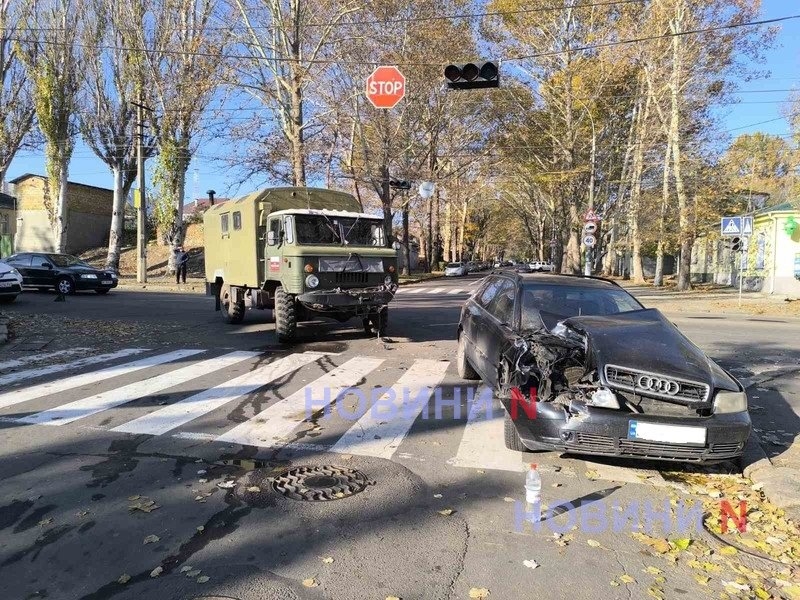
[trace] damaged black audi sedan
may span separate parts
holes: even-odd
[[[556,450],[571,453],[696,462],[735,460],[741,456],[751,428],[745,391],[738,381],[709,358],[656,309],[645,309],[636,299],[612,281],[599,278],[543,274],[521,275],[506,271],[492,273],[463,307],[459,324],[457,366],[462,379],[481,379],[494,388],[505,408],[505,445],[512,450]]]

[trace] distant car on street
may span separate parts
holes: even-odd
[[[547,261],[534,261],[529,264],[530,269],[535,272],[552,272],[555,270],[555,266],[551,262]]]
[[[518,273],[529,273],[533,272],[533,270],[528,264],[524,263],[520,263],[514,266],[514,271]]]
[[[110,271],[95,268],[78,258],[69,254],[46,253],[31,253],[25,252],[9,256],[3,261],[13,267],[21,274],[23,287],[32,287],[42,289],[54,289],[58,292],[65,295],[72,294],[77,291],[94,291],[99,294],[105,294],[118,285],[118,278],[116,274]]]
[[[467,268],[465,264],[461,262],[455,262],[451,263],[448,263],[445,268],[445,277],[463,276],[467,274]]]
[[[504,429],[505,447],[514,450],[554,450],[571,453],[706,463],[741,459],[751,428],[747,397],[740,382],[714,362],[656,309],[647,309],[613,281],[590,277],[534,274],[521,275],[509,271],[490,274],[463,307],[458,330],[457,369],[463,379],[481,379],[492,388],[506,409]]]
[[[17,269],[10,265],[0,262],[0,303],[9,303],[14,301],[18,294],[22,292],[23,278]]]

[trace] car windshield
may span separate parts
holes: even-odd
[[[543,324],[549,329],[559,321],[569,317],[593,315],[607,315],[640,310],[644,309],[631,295],[619,288],[603,288],[583,286],[536,283],[523,286],[521,325],[522,329],[541,329]]]
[[[84,266],[89,267],[89,265],[75,256],[62,254],[49,254],[45,256],[56,266],[61,267]]]
[[[353,217],[341,217],[322,215],[295,215],[295,225],[298,243],[312,245],[339,245],[343,244],[358,246],[384,246],[383,237],[382,220]]]
[[[447,263],[447,268],[458,268],[462,266],[461,263],[449,263],[448,265]]]

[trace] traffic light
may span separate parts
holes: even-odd
[[[492,61],[484,61],[486,62],[470,63],[461,65],[451,64],[445,67],[444,72],[444,76],[447,82],[447,87],[451,89],[469,89],[492,88],[499,87],[499,63]]]
[[[741,250],[743,246],[741,237],[736,236],[731,239],[731,247],[732,251],[736,252],[741,251]]]

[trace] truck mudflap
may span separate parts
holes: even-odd
[[[336,288],[332,290],[317,290],[301,294],[297,296],[298,301],[311,310],[318,312],[339,312],[351,310],[357,314],[374,312],[381,307],[387,305],[392,299],[397,289],[396,285],[392,285],[369,288],[362,288],[348,289]]]

